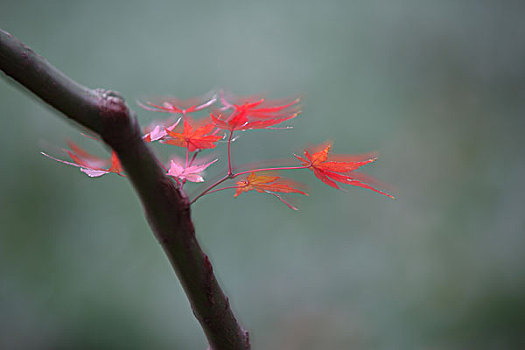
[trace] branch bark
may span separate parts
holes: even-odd
[[[141,138],[141,132],[134,112],[128,108],[123,98],[117,93],[100,89],[89,89],[75,82],[55,68],[9,33],[0,30],[0,69],[31,92],[78,124],[98,134],[117,154],[128,177],[141,200],[149,224],[168,257],[186,293],[195,316],[202,326],[211,348],[215,350],[230,349],[240,349],[245,350],[250,348],[248,333],[238,323],[230,307],[228,299],[221,289],[214,275],[212,266],[208,257],[202,250],[196,238],[190,212],[190,204],[185,194],[177,189],[173,183],[159,166],[157,159]]]

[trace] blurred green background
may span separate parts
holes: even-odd
[[[295,130],[249,132],[236,142],[234,152],[239,163],[286,157],[308,145],[334,140],[334,153],[380,152],[380,160],[366,171],[397,188],[398,201],[367,191],[350,187],[347,194],[324,185],[309,173],[297,173],[297,179],[310,185],[310,197],[299,200],[300,212],[292,212],[272,197],[249,193],[233,200],[232,193],[218,193],[202,199],[192,209],[197,233],[241,322],[250,330],[254,349],[525,349],[525,206],[523,185],[525,160],[525,2],[521,1],[123,1],[0,1],[0,25],[74,79],[86,85],[118,90],[138,112],[142,125],[163,115],[138,110],[134,100],[147,96],[170,95],[187,98],[221,87],[242,95],[264,93],[273,98],[304,94],[303,115],[294,121]],[[40,150],[56,151],[70,138],[103,156],[108,152],[79,135],[78,129],[4,77],[0,81],[0,112],[3,128],[0,143],[0,349],[206,349],[206,341],[170,266],[143,217],[141,207],[128,182],[114,175],[92,180],[77,170],[41,157]],[[209,172],[214,176],[225,166],[224,161]],[[156,147],[162,154],[168,146]]]

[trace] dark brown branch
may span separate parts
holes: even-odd
[[[179,191],[159,166],[157,159],[142,140],[139,126],[133,113],[118,94],[110,91],[88,89],[70,79],[10,34],[0,30],[0,69],[6,74],[72,120],[98,134],[111,147],[116,151],[128,177],[139,196],[143,205],[148,222],[168,257],[189,299],[194,313],[205,333],[211,348],[215,350],[230,349],[250,349],[248,333],[239,325],[229,305],[228,299],[224,294],[217,282],[208,256],[202,251],[196,238],[190,214],[190,205],[187,197]]]

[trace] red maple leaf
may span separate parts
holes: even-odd
[[[281,201],[293,210],[297,210],[297,208],[293,206],[276,193],[297,193],[305,195],[309,195],[296,187],[300,187],[302,185],[287,179],[283,179],[279,176],[258,175],[254,172],[251,172],[246,179],[238,181],[236,184],[237,189],[234,198],[245,192],[254,190],[260,193],[265,193],[276,196]]]
[[[154,102],[150,102],[148,101],[143,104],[141,102],[137,102],[139,106],[147,110],[151,111],[160,112],[175,113],[185,115],[188,113],[196,112],[204,109],[210,106],[218,100],[214,94],[212,97],[207,96],[199,98],[194,98],[186,100],[181,100],[177,98],[173,97],[164,98],[158,99]]]
[[[236,114],[246,115],[246,116],[255,118],[266,119],[270,118],[272,119],[281,118],[294,113],[298,111],[296,107],[292,112],[291,107],[293,106],[297,107],[298,102],[299,104],[300,99],[296,99],[286,104],[282,105],[277,105],[270,101],[265,101],[264,99],[260,99],[260,100],[252,102],[246,102],[240,105],[234,104],[233,107]]]
[[[65,150],[73,162],[61,160],[51,156],[43,152],[40,153],[49,158],[62,163],[80,168],[81,171],[90,177],[98,177],[110,173],[115,173],[122,176],[123,169],[122,168],[119,160],[115,152],[113,150],[110,160],[97,157],[90,154],[72,142],[68,142],[69,150]],[[104,169],[107,164],[110,164],[109,168]]]
[[[160,142],[181,147],[187,147],[190,153],[200,149],[210,149],[216,147],[216,142],[223,138],[222,136],[212,134],[216,126],[212,123],[208,122],[201,126],[194,129],[189,120],[185,119],[184,120],[183,132],[175,132],[168,129],[165,130],[172,139],[166,139]]]
[[[365,182],[378,184],[376,180],[369,176],[356,172],[355,171],[361,167],[377,160],[376,156],[370,154],[364,155],[328,155],[332,145],[327,143],[318,151],[312,154],[306,149],[304,153],[305,157],[294,155],[299,160],[300,160],[303,166],[308,166],[321,181],[328,185],[337,189],[341,189],[336,182],[360,187],[368,189],[392,198],[396,197],[377,189]]]
[[[276,105],[272,102],[261,99],[257,101],[247,101],[240,105],[234,104],[227,105],[227,109],[233,109],[233,112],[224,115],[220,114],[216,116],[212,114],[211,117],[216,126],[220,128],[232,131],[237,130],[260,129],[265,129],[283,122],[290,119],[294,118],[299,115],[299,111],[297,105],[300,99],[296,99],[283,105]]]

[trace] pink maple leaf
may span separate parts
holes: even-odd
[[[181,180],[186,180],[192,182],[204,182],[204,177],[203,179],[204,172],[211,164],[215,163],[219,159],[216,159],[211,161],[193,165],[185,166],[185,162],[181,159],[177,158],[172,158],[170,161],[170,167],[167,173],[170,176],[172,176]]]
[[[145,142],[149,143],[160,140],[164,139],[167,135],[167,130],[172,131],[180,122],[181,118],[174,122],[172,118],[167,120],[154,122],[145,128],[143,138]]]

